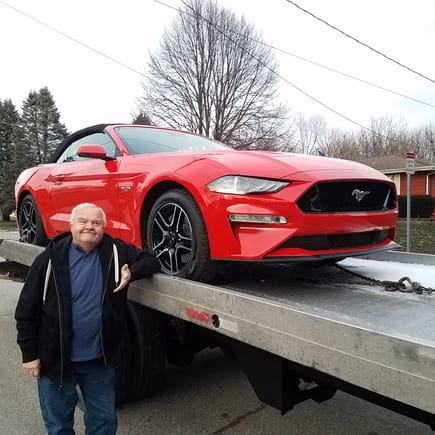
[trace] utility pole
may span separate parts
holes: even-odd
[[[406,163],[407,185],[407,198],[406,231],[406,251],[410,253],[411,245],[411,230],[410,226],[411,216],[411,177],[415,172],[414,168],[415,168],[414,160],[416,155],[412,152],[406,152]]]

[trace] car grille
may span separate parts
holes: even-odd
[[[318,183],[307,191],[297,202],[300,209],[305,213],[322,213],[370,211],[377,211],[394,210],[396,207],[396,193],[394,185],[386,183],[366,181],[345,181],[341,182],[330,182]]]
[[[381,243],[387,239],[388,235],[388,230],[365,232],[347,234],[323,235],[305,236],[296,236],[288,240],[279,247],[282,248],[300,248],[310,250],[322,250],[337,249],[361,247],[375,245]]]

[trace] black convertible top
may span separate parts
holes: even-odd
[[[98,124],[84,128],[73,133],[69,135],[65,138],[63,140],[56,149],[51,155],[48,160],[48,163],[55,163],[60,156],[63,152],[72,142],[90,134],[96,133],[103,132],[107,126],[116,125],[127,125],[124,123],[108,123],[104,124]]]

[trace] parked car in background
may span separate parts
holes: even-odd
[[[205,281],[212,279],[218,261],[280,262],[289,261],[336,261],[344,257],[393,248],[397,215],[397,197],[394,183],[375,169],[355,162],[318,156],[276,152],[238,151],[214,140],[187,132],[149,126],[99,124],[73,133],[60,144],[49,163],[27,169],[19,176],[16,186],[16,209],[21,240],[43,246],[49,239],[69,229],[69,216],[73,207],[80,202],[92,202],[102,207],[107,215],[107,233],[154,252],[160,262],[165,273]]]

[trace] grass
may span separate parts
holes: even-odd
[[[8,221],[0,220],[0,230],[6,231],[8,230],[12,231],[16,231],[17,230],[17,226],[15,221]]]
[[[435,222],[427,220],[415,220],[411,219],[410,228],[410,251],[413,252],[428,254],[435,254]],[[396,233],[396,242],[402,246],[402,250],[406,250],[406,219],[400,219],[398,221]]]
[[[415,252],[429,254],[435,254],[435,222],[433,221],[411,220],[411,252]],[[396,242],[402,246],[402,250],[406,250],[406,219],[400,219],[397,225]],[[0,221],[0,230],[17,230],[15,221]]]

